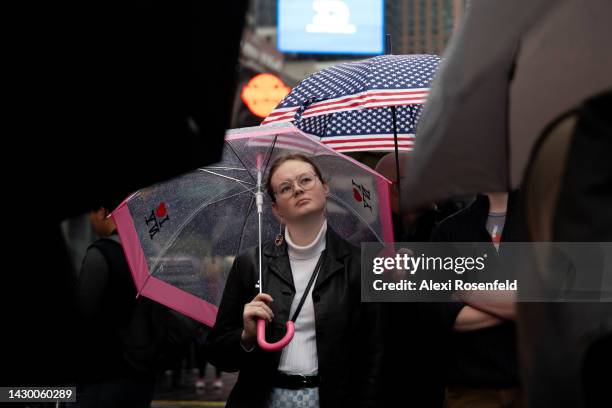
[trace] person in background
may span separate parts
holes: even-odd
[[[169,367],[182,358],[193,337],[196,322],[187,317],[145,297],[138,296],[116,227],[110,215],[118,202],[102,203],[90,211],[90,219],[94,231],[100,238],[88,248],[77,278],[75,297],[81,322],[80,326],[78,358],[80,364],[77,387],[77,401],[72,407],[149,407],[153,398],[157,370]]]
[[[438,358],[439,349],[435,346],[443,333],[440,329],[441,325],[433,324],[434,320],[441,314],[442,305],[419,302],[390,302],[381,304],[382,312],[383,340],[384,344],[382,378],[384,403],[380,406],[390,407],[411,406],[426,408],[442,407],[444,396],[444,383],[440,376],[440,368],[443,362]],[[433,231],[441,215],[434,204],[410,211],[401,211],[397,178],[395,153],[389,153],[381,158],[376,165],[375,170],[393,182],[390,194],[395,241],[399,243],[404,242],[429,242]],[[404,172],[410,159],[410,153],[400,152],[400,179],[405,176]]]
[[[205,345],[206,339],[211,329],[201,324],[196,331],[195,342],[195,357],[198,374],[195,385],[197,389],[204,389],[206,386],[205,378],[206,374],[207,358]],[[213,383],[213,388],[220,389],[223,387],[222,374],[220,370],[215,367],[215,379]]]
[[[400,209],[400,197],[399,184],[397,181],[397,174],[395,153],[389,153],[382,157],[377,163],[374,169],[393,183],[390,189],[390,197],[392,213],[394,233],[396,242],[429,242],[432,232],[438,219],[437,207],[433,203],[417,209],[413,209],[409,211]],[[405,152],[400,152],[399,157],[399,164],[400,178],[403,178],[410,158],[411,153]]]
[[[485,302],[480,299],[472,298],[468,300],[463,299],[447,304],[447,315],[438,321],[449,323],[450,339],[445,340],[440,352],[446,351],[444,359],[446,375],[445,408],[489,407],[493,408],[512,407],[520,407],[520,393],[518,371],[515,318],[515,305],[514,301]],[[486,251],[499,261],[504,257],[504,242],[516,241],[517,224],[513,217],[516,211],[516,193],[502,193],[480,194],[471,205],[442,221],[434,232],[432,242],[480,242],[487,243],[491,247]]]
[[[155,381],[155,371],[138,370],[125,358],[123,332],[130,326],[137,302],[135,288],[114,222],[110,217],[110,213],[118,203],[102,203],[90,211],[89,217],[94,231],[99,239],[88,248],[79,272],[76,293],[77,304],[82,321],[79,380],[77,387],[77,403],[72,406],[85,408],[94,407],[149,407],[153,396]]]

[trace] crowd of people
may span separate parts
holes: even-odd
[[[214,388],[223,388],[222,372],[240,372],[227,401],[227,407],[298,408],[363,407],[502,408],[560,406],[576,408],[611,406],[607,390],[612,334],[609,311],[603,302],[556,304],[549,302],[522,304],[513,300],[490,302],[458,294],[449,302],[362,302],[361,251],[341,237],[328,221],[329,176],[308,156],[296,153],[281,156],[268,166],[264,181],[280,231],[274,240],[236,255],[225,285],[215,324],[212,329],[145,297],[136,291],[117,229],[109,214],[120,202],[97,199],[90,213],[91,224],[99,239],[90,245],[74,282],[55,283],[56,287],[75,289],[67,296],[60,295],[63,309],[49,302],[48,309],[27,316],[56,316],[59,310],[77,311],[66,340],[51,340],[39,350],[43,381],[63,369],[62,384],[76,385],[76,400],[69,407],[151,407],[160,373],[171,369],[178,376],[190,354],[198,371],[193,388],[206,389],[206,364],[215,366]],[[612,242],[612,170],[608,156],[612,148],[612,93],[609,87],[588,95],[549,123],[528,155],[525,175],[519,188],[490,190],[411,208],[401,204],[401,167],[419,154],[418,149],[397,161],[394,155],[378,156],[372,167],[392,181],[390,197],[395,242],[482,243],[492,262],[503,263],[512,255],[505,249],[514,242]],[[465,124],[474,118],[448,110],[452,98],[465,98],[465,91],[439,87],[431,92],[424,131],[453,133],[455,124]],[[68,272],[66,251],[55,221],[41,220],[41,225],[52,231],[37,265],[55,264]],[[493,98],[474,98],[466,102],[467,110],[507,112],[508,86],[495,83],[490,88],[504,88]],[[277,341],[285,335],[290,322],[294,338],[281,350],[269,351],[260,346],[264,340]],[[454,67],[464,68],[461,53],[475,31],[462,30],[468,40],[455,42]],[[46,349],[72,354],[74,361],[62,368]],[[517,54],[516,39],[524,35],[510,30],[503,48]],[[511,69],[492,68],[487,72],[506,81],[515,74],[515,63]],[[456,174],[444,174],[448,164],[431,160],[429,171],[435,167],[451,185]],[[521,43],[528,50],[555,30],[532,32],[531,44]],[[488,9],[483,1],[473,15],[489,22]],[[142,179],[151,182],[188,170],[180,166],[180,170]],[[202,138],[195,119],[188,117],[188,128]],[[457,122],[430,119],[441,112],[447,113]],[[33,293],[44,300],[56,296],[38,288]],[[519,18],[522,29],[531,23],[529,12]],[[52,333],[53,323],[41,319],[42,330]],[[29,319],[23,319],[24,333],[34,333]],[[452,82],[455,72],[447,70],[441,81]],[[140,185],[140,181],[124,186],[123,193]],[[29,350],[39,337],[27,336]],[[113,189],[110,182],[99,189],[106,193]],[[499,129],[509,127],[506,119],[499,120]],[[263,340],[259,336],[262,320],[266,328]],[[476,88],[486,82],[465,81]],[[543,78],[547,73],[538,71],[532,77]],[[502,144],[509,139],[491,134]],[[583,11],[577,1],[565,1]],[[24,376],[17,382],[26,384],[30,377]],[[497,44],[482,43],[497,51]],[[524,53],[523,60],[539,53]],[[487,157],[489,165],[499,157]]]
[[[307,156],[294,154],[281,157],[270,166],[266,183],[274,211],[285,231],[263,248],[264,293],[256,293],[257,270],[256,248],[237,257],[227,280],[216,323],[211,332],[201,326],[191,328],[199,371],[196,387],[203,387],[206,361],[211,361],[217,369],[216,386],[220,380],[220,370],[241,372],[227,404],[236,407],[400,406],[405,405],[458,407],[519,406],[520,397],[513,304],[475,304],[459,301],[444,304],[408,303],[377,304],[360,302],[360,251],[338,236],[326,222],[326,204],[329,187],[320,169]],[[81,310],[88,323],[84,344],[84,373],[78,386],[79,406],[149,406],[153,397],[156,370],[162,369],[169,345],[164,347],[163,340],[171,330],[177,315],[145,298],[137,299],[113,221],[108,216],[113,204],[104,204],[91,211],[91,223],[101,239],[90,246],[81,268],[77,293]],[[489,242],[495,253],[503,252],[503,242],[514,239],[511,231],[515,194],[489,193],[478,196],[464,208],[434,205],[400,218],[398,205],[393,205],[397,241]],[[268,338],[279,338],[290,315],[295,324],[295,337],[281,352],[271,353],[258,348],[256,321],[263,318],[268,324]],[[188,346],[187,335],[171,345],[178,350],[170,365],[179,374],[183,352]],[[164,323],[165,329],[152,329],[157,325]],[[397,200],[397,190],[391,198]]]
[[[384,407],[407,406],[456,408],[473,407],[524,407],[517,341],[517,309],[514,301],[487,302],[472,298],[458,298],[450,302],[361,303],[360,251],[338,235],[327,223],[326,211],[329,188],[326,177],[312,159],[298,153],[281,156],[269,167],[266,188],[282,230],[273,242],[264,243],[262,271],[264,286],[258,294],[257,247],[237,256],[227,279],[215,326],[211,330],[145,298],[137,298],[117,232],[108,210],[116,204],[104,203],[90,211],[92,227],[101,238],[89,247],[78,277],[76,297],[86,324],[82,343],[83,363],[75,406],[149,406],[154,394],[156,373],[165,367],[180,372],[186,349],[193,346],[199,371],[195,386],[203,389],[206,363],[210,362],[216,367],[215,387],[221,387],[221,371],[239,371],[238,379],[228,399],[227,407],[320,407],[343,406]],[[403,212],[399,206],[398,183],[393,183],[390,195],[396,242],[479,242],[487,244],[487,252],[502,263],[505,243],[524,240],[518,208],[519,192],[488,192],[438,205],[433,203],[413,212]],[[257,345],[257,320],[266,321],[268,339],[280,339],[290,318],[296,330],[292,341],[280,351],[268,352]],[[379,161],[377,169],[394,180],[387,155]]]

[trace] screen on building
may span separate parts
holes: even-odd
[[[384,50],[384,38],[383,34],[384,26],[383,0],[278,0],[278,48],[281,52],[290,53],[368,54],[382,54]]]

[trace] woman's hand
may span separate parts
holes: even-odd
[[[274,315],[269,305],[273,300],[271,296],[265,293],[261,293],[254,297],[252,301],[244,306],[243,313],[243,330],[241,336],[241,343],[247,350],[253,347],[256,339],[257,331],[257,319],[262,319],[267,322],[271,322],[274,316]]]

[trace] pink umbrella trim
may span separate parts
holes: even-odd
[[[139,241],[127,203],[127,198],[112,214],[120,236],[123,249],[138,292],[142,295],[162,304],[211,327],[215,324],[218,307],[208,302],[150,275],[145,256]]]

